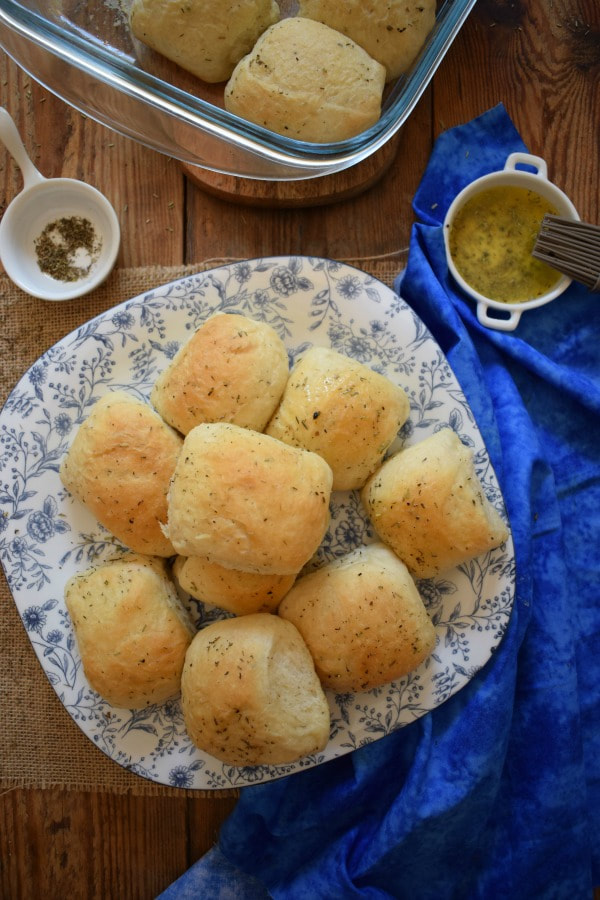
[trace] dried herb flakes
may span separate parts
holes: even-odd
[[[38,264],[41,271],[58,280],[66,282],[73,282],[79,280],[87,275],[98,258],[102,245],[102,240],[97,234],[92,223],[86,218],[78,216],[60,218],[48,224],[35,241],[35,248]]]

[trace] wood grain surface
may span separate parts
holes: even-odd
[[[303,254],[345,259],[391,254],[407,245],[413,216],[410,204],[437,134],[502,102],[531,151],[547,159],[550,177],[571,196],[583,219],[600,223],[600,3],[596,0],[480,0],[400,135],[395,160],[375,186],[351,199],[313,208],[275,209],[236,204],[200,189],[176,162],[117,135],[72,110],[34,82],[2,54],[0,61],[0,96],[15,120],[32,157],[44,175],[76,177],[93,183],[110,198],[120,218],[124,234],[118,264],[123,267],[187,264],[213,257],[250,258],[263,255]],[[220,824],[236,803],[234,797],[201,799],[137,797],[67,791],[13,789],[0,796],[0,898],[19,898],[155,898],[213,844]],[[21,174],[0,146],[0,213],[21,188]]]

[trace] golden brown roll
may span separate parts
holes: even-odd
[[[330,717],[328,704],[316,674],[310,653],[295,627],[274,615],[258,613],[252,615],[215,622],[197,633],[187,653],[182,679],[182,705],[187,732],[198,748],[231,765],[274,765],[288,763],[323,749],[329,739]]]
[[[299,14],[321,22],[353,39],[373,58],[386,67],[386,81],[393,80],[406,71],[414,62],[435,22],[436,0],[364,0],[346,0],[342,3],[337,0],[299,0]]]
[[[171,429],[150,406],[123,391],[106,394],[96,402],[87,418],[80,426],[60,469],[60,476],[64,486],[94,514],[98,521],[130,549],[139,553],[166,557],[174,555],[174,549],[162,531],[161,524],[166,522],[168,488],[182,444],[182,438]]]
[[[410,407],[406,392],[385,377],[366,366],[331,349],[313,346],[298,360],[292,369],[279,406],[266,429],[266,433],[285,442],[317,453],[327,460],[333,471],[333,490],[359,489],[381,463],[386,452],[409,415]]]
[[[282,599],[295,581],[295,576],[244,572],[227,568],[206,559],[178,556],[173,563],[173,574],[181,589],[200,601],[218,607],[236,615],[245,615],[258,612],[274,612]]]
[[[135,708],[163,702],[179,692],[185,654],[195,631],[166,573],[164,560],[130,553],[121,559],[110,561],[70,578],[65,587],[65,602],[73,623],[84,671],[91,686],[113,706]]]
[[[435,631],[413,580],[404,564],[383,544],[375,544],[362,547],[299,579],[280,604],[279,615],[295,625],[304,639],[313,658],[318,676],[324,686],[336,692],[365,691],[400,678],[417,667],[431,652],[435,645]]]
[[[225,87],[225,108],[232,113],[288,137],[311,142],[325,142],[340,141],[358,134],[376,123],[380,116],[382,97],[386,74],[385,69],[352,40],[323,24],[307,18],[292,17],[282,20],[265,31],[249,54],[238,63]]]
[[[206,558],[227,568],[270,574],[296,574],[316,551],[328,527],[332,474],[327,463],[317,454],[291,447],[269,436],[228,423],[201,424],[188,433],[174,473],[169,493],[168,535],[179,555]]]
[[[180,349],[167,368],[158,376],[151,394],[151,402],[165,421],[185,435],[195,426],[204,422],[226,421],[259,431],[263,430],[278,403],[286,383],[289,372],[287,352],[281,339],[269,325],[238,314],[218,314],[209,318]]]
[[[405,563],[415,578],[428,578],[501,545],[508,538],[508,530],[497,511],[485,496],[475,470],[471,452],[450,428],[444,428],[422,441],[401,451],[388,459],[366,484],[361,495],[366,511],[377,534]]]
[[[130,10],[130,25],[133,35],[142,42],[206,82],[213,83],[226,80],[239,60],[250,51],[260,34],[279,19],[280,12],[277,3],[272,0],[188,0],[133,0]]]

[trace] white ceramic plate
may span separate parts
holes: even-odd
[[[376,369],[407,389],[412,412],[398,439],[408,445],[450,425],[474,452],[477,471],[486,493],[504,516],[503,500],[482,439],[463,394],[441,350],[417,316],[392,290],[359,270],[329,260],[297,257],[261,259],[224,266],[156,288],[95,318],[48,350],[19,381],[0,415],[0,553],[10,588],[35,652],[62,703],[86,735],[115,762],[153,781],[188,788],[219,789],[267,781],[329,760],[389,734],[434,709],[467,684],[497,648],[509,620],[514,594],[514,557],[511,537],[506,545],[419,586],[438,633],[437,646],[432,656],[406,678],[367,693],[329,695],[332,725],[330,741],[324,752],[286,766],[234,768],[196,750],[187,736],[178,699],[140,711],[112,708],[88,686],[63,597],[64,582],[73,574],[115,553],[115,540],[62,487],[57,470],[76,429],[100,395],[120,388],[147,399],[156,376],[168,363],[179,346],[214,311],[238,312],[270,323],[285,341],[291,361],[310,344],[329,346]],[[331,527],[312,566],[374,539],[356,493],[333,495]],[[221,614],[195,605],[199,628]]]

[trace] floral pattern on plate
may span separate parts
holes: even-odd
[[[420,667],[401,680],[361,694],[328,694],[331,712],[331,738],[324,751],[287,766],[234,768],[200,752],[187,737],[178,698],[143,710],[114,709],[91,689],[84,674],[62,591],[69,577],[121,550],[116,540],[63,488],[57,471],[74,433],[100,395],[120,388],[147,400],[156,377],[180,347],[212,312],[237,312],[271,324],[286,344],[291,362],[311,344],[329,346],[381,372],[404,387],[410,399],[411,415],[398,436],[397,446],[414,443],[442,427],[450,427],[473,449],[477,473],[489,498],[505,517],[502,495],[481,436],[460,387],[437,343],[408,305],[390,289],[362,271],[334,261],[307,257],[276,257],[226,265],[153,289],[91,320],[49,349],[19,380],[0,415],[0,553],[9,586],[34,649],[61,702],[86,735],[115,762],[155,782],[192,789],[231,788],[273,779],[332,759],[389,734],[434,709],[467,684],[495,651],[507,626],[513,604],[515,571],[512,541],[437,578],[418,583],[437,632],[437,648]],[[356,492],[333,494],[330,527],[311,567],[375,539]],[[225,614],[189,600],[198,628]]]

